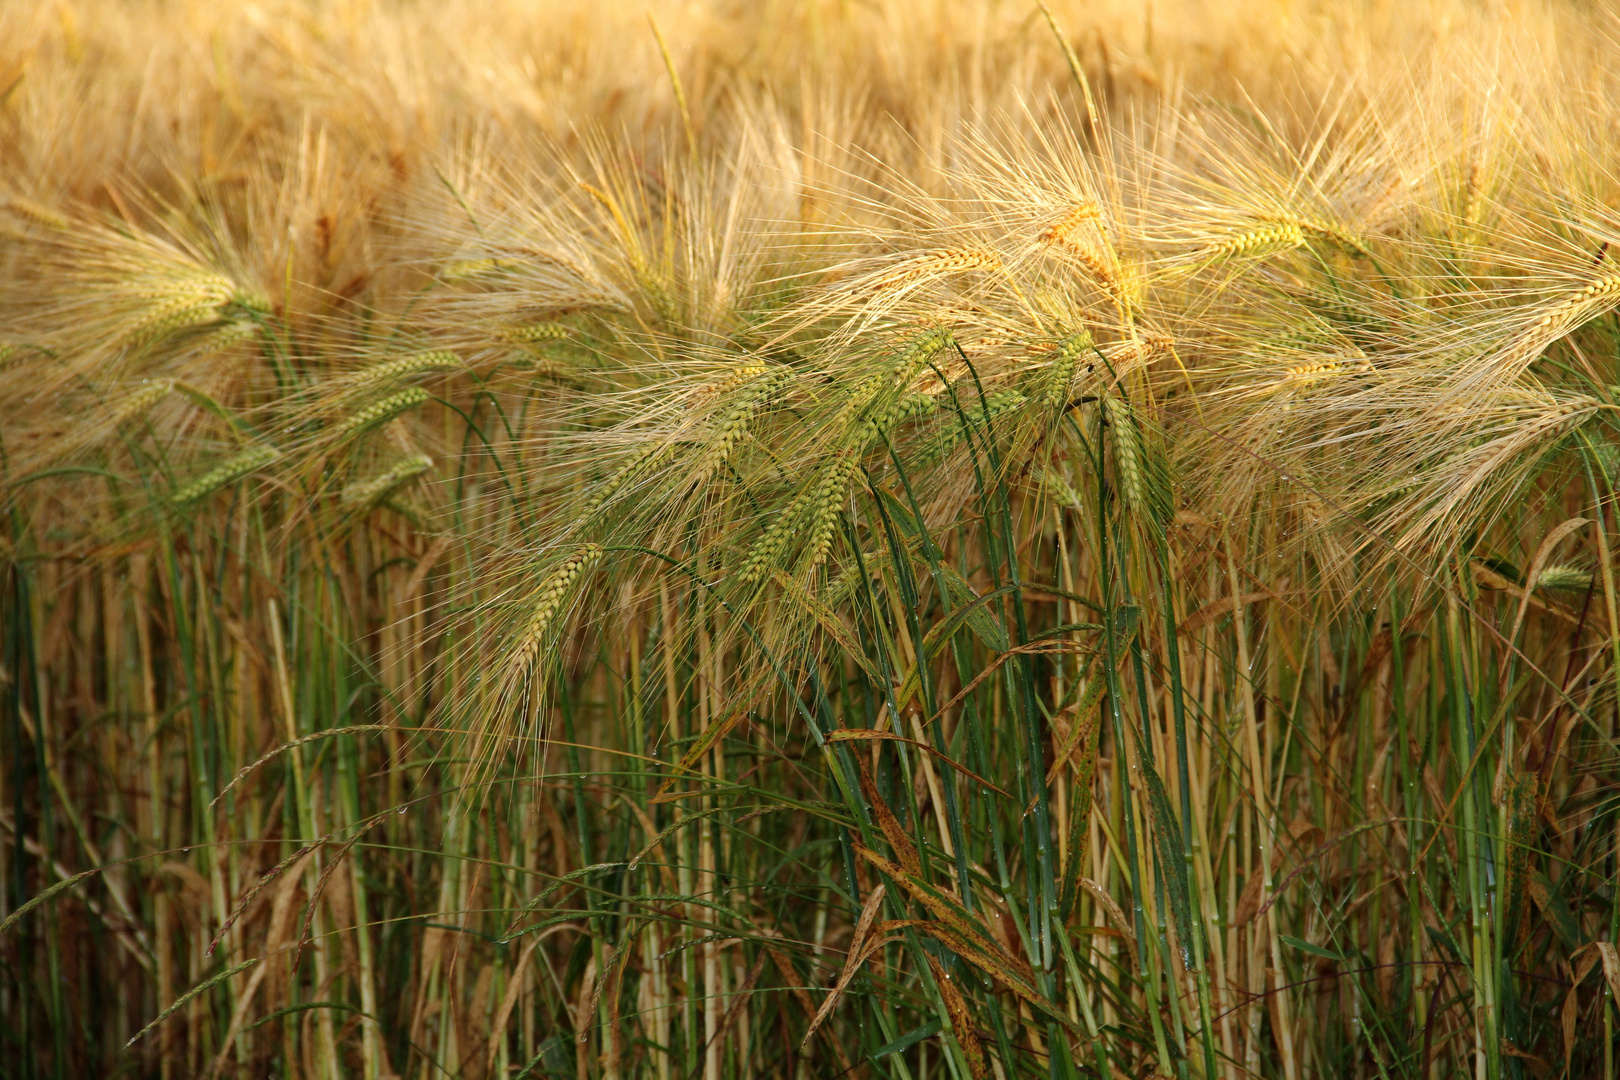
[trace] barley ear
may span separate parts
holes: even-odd
[[[1051,367],[1041,385],[1039,400],[1043,410],[1055,414],[1069,405],[1076,373],[1083,356],[1094,348],[1094,340],[1088,332],[1080,331],[1066,337],[1060,341],[1054,355]]]
[[[177,508],[199,501],[216,491],[247,476],[279,459],[282,455],[276,448],[267,444],[261,444],[249,448],[206,471],[187,483],[175,489],[170,496],[170,503]]]
[[[517,676],[526,670],[538,654],[543,641],[554,625],[572,587],[581,576],[602,557],[603,550],[599,545],[588,544],[581,547],[550,574],[541,584],[531,613],[507,664],[509,676]]]
[[[373,479],[351,485],[344,489],[341,498],[344,504],[364,506],[368,505],[387,495],[432,467],[433,461],[427,454],[416,454],[399,461]]]
[[[1161,531],[1170,520],[1171,505],[1168,464],[1156,440],[1150,441],[1146,436],[1136,412],[1126,399],[1110,394],[1103,398],[1103,410],[1111,433],[1115,456],[1116,479],[1127,512]]]
[[[338,430],[340,435],[353,435],[377,426],[407,410],[423,404],[431,398],[428,392],[418,387],[413,387],[385,397],[355,412],[341,423]]]

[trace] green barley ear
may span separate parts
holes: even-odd
[[[1171,516],[1171,502],[1168,463],[1157,441],[1148,438],[1135,411],[1127,400],[1113,395],[1103,397],[1103,411],[1109,427],[1115,452],[1116,479],[1126,508],[1131,514],[1161,530],[1167,525]]]
[[[785,382],[785,374],[779,371],[774,372],[764,363],[744,365],[733,379],[728,379],[725,384],[730,402],[716,426],[715,436],[708,446],[696,472],[695,483],[700,485],[726,464],[754,418]]]
[[[955,342],[949,330],[937,327],[910,341],[889,366],[887,375],[874,375],[857,384],[846,404],[827,426],[830,431],[843,432],[853,429],[863,446],[873,443],[909,416],[922,414],[921,405],[913,399],[922,396],[907,392],[936,355]]]
[[[531,344],[567,339],[571,333],[570,328],[562,324],[550,322],[507,324],[496,328],[492,335],[496,340],[514,344]]]
[[[224,351],[240,343],[257,337],[261,331],[261,326],[252,319],[243,318],[230,320],[221,328],[207,335],[198,346],[199,351],[205,354]]]
[[[462,361],[455,353],[443,350],[435,350],[389,360],[360,369],[349,378],[350,385],[357,388],[391,382],[414,375],[427,372],[457,370],[463,367]]]
[[[344,504],[354,506],[367,506],[387,495],[432,467],[433,461],[428,455],[418,454],[400,460],[379,475],[369,480],[353,484],[344,489],[341,497]]]
[[[243,287],[235,290],[228,299],[228,303],[240,309],[260,315],[272,314],[273,306],[268,296],[257,290]]]
[[[987,427],[993,429],[997,420],[1005,415],[1022,410],[1028,402],[1026,395],[1019,391],[1008,389],[987,394],[983,407],[969,407],[966,418],[976,434]],[[919,472],[929,469],[947,457],[967,437],[960,422],[952,422],[943,426],[942,430],[919,448],[912,466]]]
[[[206,272],[188,272],[173,276],[164,276],[152,287],[139,289],[132,295],[143,303],[140,313],[127,324],[121,336],[125,344],[140,349],[147,348],[178,331],[219,321],[225,318],[224,308],[239,291],[235,284],[223,276]]]
[[[1570,565],[1552,565],[1544,568],[1534,583],[1534,588],[1538,590],[1584,591],[1591,587],[1593,582],[1593,573],[1588,569]]]
[[[276,448],[267,444],[260,444],[239,453],[201,474],[172,492],[169,502],[177,508],[191,504],[279,459],[282,455]]]
[[[945,328],[936,328],[926,332],[910,342],[897,358],[892,369],[894,377],[892,386],[895,391],[902,391],[909,387],[921,373],[924,367],[939,353],[955,343],[951,331]]]
[[[815,569],[824,559],[829,551],[849,481],[859,464],[859,456],[852,451],[847,453],[831,464],[815,487],[808,505],[811,520],[803,563],[806,571]]]
[[[1057,413],[1066,408],[1071,398],[1075,374],[1082,358],[1094,348],[1093,338],[1088,332],[1080,331],[1066,337],[1059,342],[1050,368],[1040,387],[1038,400],[1042,409],[1049,413]]]
[[[1614,479],[1620,469],[1620,445],[1612,442],[1603,442],[1596,447],[1595,454],[1601,469],[1609,478]],[[1612,387],[1610,393],[1611,397],[1620,396]]]
[[[199,302],[195,297],[183,296],[152,305],[126,335],[126,342],[136,348],[148,348],[179,331],[207,325],[219,321],[222,317],[218,302]]]
[[[173,380],[154,380],[128,394],[113,405],[111,419],[112,425],[116,427],[145,414],[172,391],[175,385]]]
[[[1112,395],[1103,398],[1103,412],[1109,428],[1115,453],[1116,479],[1127,506],[1139,513],[1147,504],[1140,435],[1128,402]]]
[[[934,414],[939,409],[939,402],[931,395],[924,393],[914,393],[903,396],[891,409],[888,418],[891,427],[896,427],[905,423]]]
[[[743,585],[753,585],[759,582],[776,564],[786,550],[792,534],[805,510],[815,499],[821,487],[819,483],[803,489],[776,518],[752,548],[738,576]]]
[[[588,498],[583,509],[583,514],[587,517],[591,516],[630,483],[674,453],[676,444],[659,441],[648,445],[598,485]]]
[[[379,425],[411,408],[424,404],[432,396],[420,387],[412,387],[385,397],[359,410],[343,421],[338,430],[341,435],[352,435]]]
[[[1040,488],[1048,494],[1058,505],[1077,510],[1084,510],[1084,504],[1080,495],[1056,468],[1042,468],[1035,471],[1035,479]]]
[[[588,544],[583,546],[554,570],[541,584],[530,616],[521,633],[507,666],[509,676],[517,676],[526,670],[537,654],[544,639],[555,624],[555,620],[576,580],[601,558],[603,550],[599,545]]]
[[[454,282],[492,278],[516,269],[518,264],[512,260],[495,258],[453,260],[446,264],[440,275],[445,281]]]

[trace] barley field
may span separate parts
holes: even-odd
[[[1615,1078],[1620,952],[1620,8],[1571,0],[12,0],[0,3],[0,1079],[553,1080],[1386,1080]]]

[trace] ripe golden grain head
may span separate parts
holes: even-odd
[[[51,230],[66,231],[71,228],[71,223],[67,217],[58,211],[41,203],[19,196],[12,196],[5,201],[5,208],[18,217],[32,224]]]
[[[1066,246],[1076,242],[1076,235],[1088,226],[1100,221],[1102,209],[1094,202],[1087,201],[1076,204],[1058,220],[1040,233],[1040,241],[1049,246]]]
[[[1234,234],[1201,249],[1199,255],[1208,260],[1217,260],[1229,257],[1255,256],[1289,250],[1304,246],[1306,242],[1304,230],[1296,221],[1287,221]]]
[[[1002,269],[1003,261],[997,253],[986,247],[938,249],[906,258],[890,271],[858,289],[856,294],[874,297],[894,292],[926,280],[945,278],[978,271],[988,272]]]

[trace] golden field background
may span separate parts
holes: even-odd
[[[1614,485],[1620,462],[1620,186],[1615,13],[1598,4],[856,2],[655,3],[57,2],[0,7],[0,1076],[829,1078],[1614,1076],[1620,930]]]

